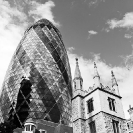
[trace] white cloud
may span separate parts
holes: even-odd
[[[54,17],[52,13],[51,8],[55,6],[54,2],[50,1],[47,2],[43,4],[38,3],[38,2],[26,0],[24,1],[27,3],[29,2],[29,4],[27,4],[28,8],[26,9],[30,9],[27,11],[29,12],[31,16],[30,17],[25,13],[24,12],[24,3],[19,5],[16,6],[18,6],[17,8],[12,5],[10,5],[8,1],[2,0],[0,0],[0,63],[1,61],[0,69],[1,73],[0,74],[0,90],[6,73],[6,71],[9,65],[9,63],[14,52],[23,35],[25,30],[28,26],[29,23],[34,23],[30,21],[30,18],[34,17],[36,22],[37,17],[38,19],[45,16],[45,18],[50,20],[51,21],[56,25],[60,24],[58,23],[55,20],[54,22]],[[18,4],[19,4],[18,0],[17,3]],[[14,4],[16,4],[15,2]]]
[[[107,25],[108,24],[110,29],[119,28],[125,28],[130,29],[128,28],[133,28],[133,12],[128,12],[130,13],[126,13],[123,18],[124,19],[118,20],[115,18],[107,21]]]
[[[132,104],[133,98],[132,99],[133,89],[133,81],[132,83],[133,75],[133,63],[131,63],[131,61],[133,58],[133,54],[130,55],[130,62],[129,59],[129,55],[128,57],[128,61],[126,61],[126,64],[130,64],[130,69],[129,69],[125,66],[111,66],[107,64],[107,63],[100,59],[100,54],[93,54],[92,52],[93,58],[94,59],[85,59],[84,57],[80,56],[77,55],[72,52],[69,51],[68,54],[70,62],[71,70],[72,74],[72,78],[74,76],[75,66],[75,58],[79,58],[79,65],[81,72],[81,74],[83,78],[83,86],[84,90],[89,90],[87,89],[91,86],[92,87],[94,83],[93,79],[94,69],[93,63],[94,61],[96,62],[98,71],[101,78],[101,81],[104,86],[108,86],[111,87],[111,70],[113,70],[116,78],[118,82],[119,88],[120,93],[123,98],[123,102],[124,110],[126,118],[130,117],[127,111],[129,108],[129,104]],[[126,56],[125,58],[127,58]]]
[[[68,50],[69,51],[71,52],[75,50],[75,48],[73,47],[69,47]]]
[[[91,30],[87,32],[92,35],[96,35],[98,33],[95,31]]]
[[[88,39],[93,35],[95,35],[99,33],[93,30],[91,30],[87,32],[89,33],[88,38]]]
[[[90,7],[96,5],[97,5],[101,2],[105,2],[105,0],[91,0],[89,3],[89,5]],[[85,2],[86,2],[86,1],[85,0]]]
[[[109,31],[110,33],[110,29],[108,28],[102,28],[101,32],[102,31],[104,31],[108,33]]]
[[[90,2],[89,1],[89,6],[95,5],[98,1],[99,0],[94,0]]]
[[[25,28],[27,24],[27,16],[22,12],[21,12],[14,7],[11,7],[9,3],[6,1],[4,1],[0,0],[0,59],[1,63],[0,68],[1,72],[0,77],[0,89],[7,69],[12,56],[23,34]]]
[[[133,51],[132,54],[128,55],[125,57],[123,57],[125,65],[127,68],[127,69],[131,70],[129,69],[133,69]],[[132,47],[133,49],[133,44]]]
[[[125,34],[125,38],[130,39],[128,38],[132,38],[132,35],[130,34]]]
[[[45,18],[51,21],[54,25],[59,27],[60,25],[60,23],[54,20],[54,16],[51,10],[52,10],[53,7],[55,7],[55,5],[53,1],[50,0],[44,4],[41,4],[35,1],[31,1],[30,3],[32,6],[31,10],[29,11],[29,15],[33,17],[35,21],[36,21],[42,18]]]

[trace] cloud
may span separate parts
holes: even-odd
[[[88,34],[88,39],[93,35],[99,34],[98,33],[98,32],[92,30],[88,31],[89,35]]]
[[[1,72],[0,77],[0,89],[1,87],[5,73],[7,69],[12,56],[23,34],[25,27],[26,29],[27,23],[27,15],[26,17],[25,13],[21,12],[14,7],[11,7],[9,3],[6,1],[4,1],[0,0],[0,59],[1,63],[0,68]]]
[[[92,35],[96,35],[98,33],[95,31],[91,30],[87,32]]]
[[[76,49],[74,47],[70,47],[69,46],[68,51],[72,52]]]
[[[132,38],[132,35],[130,34],[125,34],[125,38],[130,39],[128,38]]]
[[[94,0],[90,2],[89,1],[89,6],[95,5],[98,1],[99,0]]]
[[[128,29],[126,30],[130,33],[126,34],[125,35],[124,37],[128,39],[132,38],[133,34],[131,30],[133,29],[133,12],[128,12],[128,14],[127,12],[121,20],[119,20],[115,18],[107,21],[107,25],[108,23],[109,27],[105,29],[108,29],[109,32],[111,29],[119,28],[123,28]]]
[[[133,12],[128,12],[130,13],[126,13],[123,18],[124,19],[118,20],[115,18],[107,21],[107,25],[108,24],[110,29],[119,28],[125,28],[130,29],[128,28],[133,28]]]
[[[110,29],[108,27],[106,28],[102,28],[101,32],[102,31],[104,31],[108,33],[109,31],[110,33]]]
[[[105,2],[105,0],[91,0],[89,3],[89,7],[96,5],[96,7],[99,3],[100,2]],[[85,0],[85,2],[86,2],[86,1]]]
[[[51,9],[55,6],[54,2],[50,1],[46,2],[43,4],[38,3],[38,2],[28,0],[22,1],[24,2],[17,0],[12,6],[8,1],[2,0],[0,0],[0,61],[1,63],[0,68],[1,72],[0,77],[0,88],[2,87],[2,83],[4,79],[5,74],[12,56],[24,33],[24,32],[30,23],[34,24],[33,23],[33,18],[36,22],[36,20],[41,18],[44,17],[47,19],[48,19],[54,23],[55,25],[59,25],[59,23],[54,20],[54,17]],[[25,6],[28,6],[26,7],[29,13],[25,12]],[[17,3],[17,7],[16,5]],[[28,5],[25,5],[26,4]]]
[[[75,58],[78,58],[79,60],[79,65],[81,72],[81,74],[83,78],[83,86],[84,90],[88,90],[90,86],[91,87],[92,87],[94,83],[93,77],[94,73],[94,64],[93,66],[94,61],[96,62],[98,71],[101,78],[101,82],[104,86],[108,86],[111,87],[111,70],[113,70],[119,86],[120,95],[123,97],[123,101],[122,101],[124,108],[124,110],[126,118],[130,117],[127,111],[129,108],[129,104],[132,104],[133,98],[132,99],[133,89],[133,81],[132,83],[133,75],[133,53],[130,55],[126,56],[124,61],[126,65],[124,66],[113,66],[109,65],[104,61],[100,58],[100,54],[98,54],[90,53],[92,54],[92,58],[91,59],[87,59],[82,56],[80,56],[74,53],[74,51],[68,51],[68,54],[71,68],[72,76],[73,77],[74,77],[75,65]],[[127,65],[130,65],[130,69],[127,68]]]
[[[30,12],[29,10],[29,15],[33,17],[35,21],[36,21],[42,18],[46,18],[51,21],[54,25],[59,27],[60,25],[60,23],[54,20],[54,16],[52,12],[52,8],[56,6],[55,5],[54,2],[49,0],[49,1],[44,4],[39,3],[35,1],[30,1],[30,5],[32,6]]]
[[[131,54],[124,57],[122,57],[124,61],[125,65],[126,66],[128,70],[132,70],[133,68],[133,50]],[[132,47],[133,49],[133,44]]]

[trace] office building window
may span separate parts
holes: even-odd
[[[111,99],[113,98],[108,97],[109,106],[110,110],[115,111],[115,99]]]
[[[96,130],[95,121],[93,121],[89,123],[90,131],[90,133],[96,133]]]
[[[119,122],[118,121],[112,120],[113,127],[114,133],[119,133]]]
[[[94,110],[93,103],[93,98],[92,98],[88,100],[87,103],[88,109],[88,113],[90,113]]]

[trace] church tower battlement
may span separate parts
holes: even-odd
[[[112,87],[104,87],[101,82],[96,63],[94,61],[94,77],[93,75],[94,82],[94,86],[90,88],[88,92],[83,89],[83,80],[79,67],[78,59],[76,59],[76,64],[75,73],[73,81],[73,92],[72,105],[72,109],[73,115],[72,113],[73,131],[75,133],[126,133],[127,131],[126,122],[125,118],[121,99],[123,98],[119,95],[119,90],[117,82],[115,77],[113,71],[111,72],[112,76]]]

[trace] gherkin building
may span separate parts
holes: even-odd
[[[32,25],[25,31],[24,35],[17,48],[13,56],[9,66],[3,83],[2,90],[0,98],[0,122],[8,121],[12,121],[17,127],[22,127],[26,119],[31,118],[38,120],[38,119],[42,119],[50,121],[57,123],[61,120],[65,125],[70,125],[71,121],[71,100],[72,96],[71,75],[68,57],[67,52],[63,43],[61,34],[58,29],[49,21],[45,19],[42,19]]]

